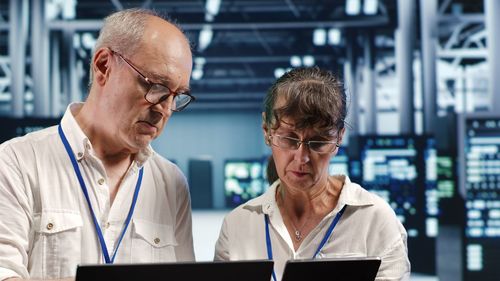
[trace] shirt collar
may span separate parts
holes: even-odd
[[[62,118],[61,123],[64,133],[75,155],[76,160],[79,161],[88,156],[92,154],[93,151],[91,142],[85,134],[77,122],[74,116],[76,113],[80,111],[83,106],[83,103],[76,102],[78,103],[71,103],[67,108]],[[137,164],[138,168],[142,167],[151,156],[155,153],[150,144],[147,147],[141,150],[136,154],[134,159]]]
[[[357,184],[351,182],[348,176],[338,175],[333,177],[339,177],[344,183],[340,195],[337,208],[341,209],[344,205],[357,206],[362,206],[373,205],[374,201],[370,193],[365,190]],[[280,183],[279,179],[273,183],[263,195],[253,200],[248,202],[247,205],[253,207],[261,207],[263,213],[271,216],[274,211],[278,209],[276,202],[275,196],[276,190]]]

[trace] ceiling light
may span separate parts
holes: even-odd
[[[360,0],[347,0],[346,3],[346,14],[349,15],[359,15],[361,7]]]
[[[202,57],[196,57],[194,60],[194,61],[196,65],[200,65],[203,66],[206,62],[206,58]]]
[[[325,29],[319,28],[318,28],[314,30],[313,35],[313,44],[317,46],[324,46],[326,43],[326,33]]]
[[[364,0],[363,11],[364,14],[369,15],[374,15],[377,13],[378,7],[378,0]]]
[[[282,68],[276,68],[274,72],[275,79],[276,78],[280,78],[285,72],[286,71]]]
[[[211,26],[207,24],[203,26],[203,27],[199,34],[198,50],[201,51],[205,50],[210,44],[213,36],[213,32]]]
[[[290,59],[290,65],[294,67],[300,67],[302,64],[301,58],[298,56],[292,56]]]
[[[193,80],[200,80],[203,76],[203,70],[201,69],[194,69],[192,72],[192,76]]]
[[[328,32],[328,40],[329,44],[334,45],[339,45],[341,40],[341,31],[337,28],[330,28]]]
[[[205,17],[206,21],[213,21],[214,17],[219,13],[220,8],[221,0],[207,0],[206,3],[205,8],[206,14],[205,12]]]
[[[303,57],[303,65],[307,67],[312,66],[315,64],[315,60],[313,56],[309,55],[307,55]]]

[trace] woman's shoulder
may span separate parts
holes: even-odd
[[[241,204],[229,212],[226,217],[226,220],[235,220],[239,221],[243,219],[247,219],[257,215],[262,215],[265,204],[265,194],[263,194],[246,202]]]
[[[356,208],[356,211],[364,214],[372,219],[392,220],[397,221],[396,215],[393,209],[385,199],[375,192],[369,191],[364,188],[358,184],[351,182],[348,179],[345,181],[343,193],[345,193],[344,199],[346,204]]]

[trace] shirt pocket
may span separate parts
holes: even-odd
[[[34,237],[34,241],[30,258],[30,278],[53,279],[74,276],[76,267],[81,259],[82,231],[83,222],[80,214],[70,210],[67,211],[61,210],[55,211],[45,211],[40,214],[34,216],[34,226],[35,232]]]
[[[175,248],[177,246],[177,242],[175,238],[173,225],[159,224],[140,219],[134,219],[132,223],[132,239],[131,256],[132,262],[171,262],[176,261]]]

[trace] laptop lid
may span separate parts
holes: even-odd
[[[221,280],[260,281],[270,281],[273,267],[273,261],[265,260],[252,260],[250,261],[226,261],[204,262],[153,263],[151,264],[117,264],[107,265],[103,264],[97,265],[82,265],[77,267],[76,281],[108,281],[112,280],[129,281],[160,280],[176,281]]]
[[[366,257],[362,258],[340,258],[320,259],[298,260],[290,260],[286,263],[282,281],[308,281],[312,280],[351,281],[373,281],[377,274],[381,261],[380,257]]]

